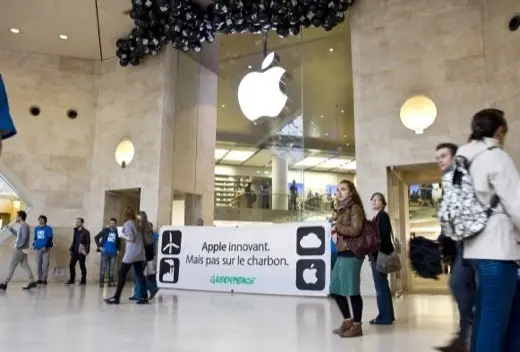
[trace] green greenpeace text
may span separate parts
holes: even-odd
[[[256,278],[254,277],[232,276],[225,276],[213,275],[210,279],[210,283],[215,284],[219,284],[240,285],[254,285]]]

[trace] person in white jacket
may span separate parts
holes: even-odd
[[[484,230],[479,234],[465,240],[463,244],[463,258],[470,260],[475,270],[477,286],[475,320],[473,325],[472,352],[520,352],[520,282],[518,278],[518,261],[520,261],[520,236],[517,228],[520,228],[520,177],[512,158],[503,150],[504,140],[509,127],[503,112],[497,109],[484,109],[474,115],[471,126],[471,134],[468,143],[458,149],[457,155],[461,155],[471,162],[469,170],[474,186],[476,195],[481,204],[488,206],[496,195],[499,199],[499,204],[492,213]]]

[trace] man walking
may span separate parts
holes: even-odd
[[[33,245],[36,255],[37,271],[38,279],[37,284],[47,285],[47,279],[49,270],[50,258],[50,250],[53,246],[53,228],[47,225],[47,217],[44,215],[40,215],[38,219],[39,225],[35,228],[34,233],[34,238]]]
[[[90,244],[91,242],[90,233],[84,226],[84,218],[76,218],[76,226],[73,231],[73,240],[71,246],[69,250],[70,254],[70,264],[69,262],[70,277],[66,284],[68,285],[72,285],[75,283],[76,273],[75,268],[77,263],[79,262],[81,272],[81,276],[80,285],[86,285],[86,281],[87,271],[85,263],[86,263],[86,258],[90,251]]]
[[[100,265],[99,282],[100,287],[104,287],[104,283],[105,273],[108,268],[108,273],[109,279],[108,286],[111,287],[115,286],[114,274],[117,256],[120,249],[120,239],[117,233],[117,220],[113,217],[110,221],[109,225],[96,235],[94,239],[98,249],[101,253]]]
[[[8,284],[12,277],[17,266],[20,264],[25,271],[29,279],[30,283],[22,289],[27,290],[37,287],[33,274],[28,263],[27,252],[29,247],[30,237],[30,228],[26,221],[27,214],[23,211],[18,211],[17,213],[16,222],[20,224],[20,228],[16,231],[9,226],[9,229],[16,237],[11,259],[8,270],[7,276],[3,283],[0,283],[0,290],[6,290]]]
[[[467,343],[471,330],[471,326],[473,319],[473,309],[475,302],[475,278],[473,269],[468,261],[463,259],[463,248],[462,243],[456,241],[456,252],[453,260],[450,281],[450,288],[457,304],[460,316],[459,329],[458,335],[447,345],[443,347],[438,347],[437,350],[445,352],[468,352]],[[449,143],[442,143],[437,146],[435,156],[438,165],[443,173],[451,171],[454,166],[454,158],[458,148],[455,144]]]

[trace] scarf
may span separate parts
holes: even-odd
[[[347,198],[341,201],[339,201],[339,204],[337,208],[337,212],[339,213],[352,206],[353,204],[352,198],[351,197],[347,197]]]

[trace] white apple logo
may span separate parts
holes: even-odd
[[[306,284],[316,284],[318,280],[316,273],[317,273],[317,269],[315,268],[313,263],[309,268],[306,268],[303,272],[303,279]]]
[[[287,101],[287,97],[280,89],[279,84],[281,78],[286,71],[281,67],[277,66],[267,69],[273,62],[275,56],[274,52],[266,56],[262,64],[262,72],[252,72],[246,75],[239,84],[238,93],[239,104],[243,113],[248,120],[254,121],[263,116],[272,117],[277,117],[283,109]]]

